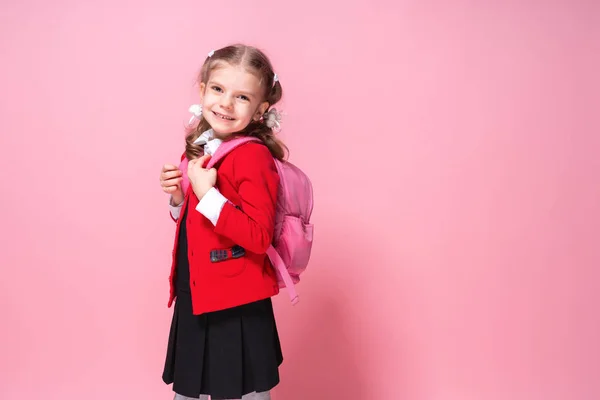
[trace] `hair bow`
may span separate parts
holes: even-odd
[[[188,123],[190,126],[195,119],[200,119],[202,115],[202,106],[198,104],[194,104],[189,107],[189,112],[193,114]]]
[[[270,110],[266,112],[263,116],[264,120],[264,123],[275,132],[279,132],[281,129],[282,113],[281,113],[275,108],[271,108]]]

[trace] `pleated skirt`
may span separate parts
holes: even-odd
[[[181,226],[177,252],[176,285],[177,296],[170,330],[163,376],[163,381],[168,384],[172,383],[174,392],[184,396],[196,398],[202,394],[209,395],[215,399],[238,399],[247,393],[269,391],[279,383],[279,374],[278,369],[283,360],[280,342],[275,320],[272,303],[270,298],[228,309],[199,315],[193,315],[191,296],[189,285],[189,263],[187,257],[187,237],[184,214]]]

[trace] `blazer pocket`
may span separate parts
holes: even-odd
[[[218,274],[229,278],[237,276],[244,272],[246,265],[246,256],[238,258],[233,259],[229,259],[211,264],[215,268]]]

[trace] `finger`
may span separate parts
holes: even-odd
[[[177,186],[172,186],[163,188],[164,193],[169,193],[171,194],[176,192],[180,188]]]
[[[177,170],[178,168],[178,167],[171,164],[166,164],[164,165],[163,166],[163,172],[171,171],[173,170]]]
[[[165,172],[162,174],[163,178],[163,180],[166,180],[174,178],[181,177],[183,174],[183,172],[178,169],[174,171]]]
[[[161,186],[165,187],[176,186],[180,186],[183,180],[183,178],[172,178],[174,179],[170,179],[163,182]]]
[[[160,176],[160,181],[162,185],[168,178],[167,179],[166,174],[164,171]]]
[[[188,170],[191,168],[202,168],[205,162],[206,158],[206,156],[202,156],[202,157],[195,159],[194,160],[189,162],[188,165]]]
[[[198,158],[197,162],[198,162],[201,167],[204,167],[206,162],[211,158],[211,156],[207,154],[204,154],[202,157]]]
[[[179,185],[183,179],[184,178],[170,178],[172,179],[163,180],[165,181],[161,182],[164,187],[176,185]]]
[[[173,179],[166,180],[163,182],[163,186],[166,187],[172,186],[176,186],[180,184],[182,182],[183,178],[171,178]]]

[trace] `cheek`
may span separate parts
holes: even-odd
[[[219,94],[214,92],[214,91],[207,90],[204,95],[203,98],[203,104],[209,105],[213,105],[217,102],[219,101]]]
[[[240,115],[242,115],[246,118],[250,119],[254,117],[254,109],[250,107],[250,105],[243,103],[245,104],[240,104],[238,107],[238,111]]]
[[[210,106],[213,102],[212,100],[212,96],[208,95],[205,95],[202,100],[202,104],[203,108]]]

